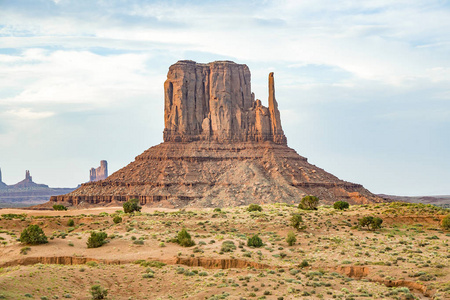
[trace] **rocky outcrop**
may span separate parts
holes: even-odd
[[[234,258],[206,258],[208,257],[190,258],[174,257],[167,259],[154,259],[150,258],[150,261],[156,261],[174,265],[175,264],[184,265],[194,267],[202,267],[206,269],[228,269],[232,268],[241,269],[249,267],[259,269],[272,269],[275,267],[270,265]],[[27,257],[0,263],[0,268],[28,265],[41,264],[77,265],[81,264],[85,264],[89,262],[95,262],[110,265],[121,265],[134,263],[137,260],[109,259],[99,259],[86,257],[72,256],[55,256],[43,257],[37,256],[39,257]]]
[[[29,170],[26,170],[25,179],[16,184],[12,185],[11,188],[48,188],[48,185],[42,184],[37,184],[33,182],[32,177]]]
[[[246,205],[250,203],[271,203],[275,202],[296,203],[305,195],[316,195],[325,203],[330,204],[338,200],[345,200],[352,204],[362,204],[385,201],[360,185],[344,181],[311,164],[303,157],[287,146],[276,99],[273,73],[269,73],[269,92],[268,107],[263,106],[260,100],[255,100],[250,84],[250,72],[247,66],[226,61],[201,64],[190,61],[180,61],[170,67],[164,86],[165,96],[165,118],[164,143],[153,147],[136,157],[135,161],[101,181],[85,183],[78,189],[66,195],[52,197],[50,204],[64,201],[67,205],[120,203],[133,198],[139,199],[141,204],[171,207],[198,206],[208,207]]]
[[[286,144],[286,138],[281,127],[280,115],[274,93],[273,80],[273,72],[269,77],[269,108],[262,106],[261,101],[254,99],[254,95],[251,91],[251,77],[248,66],[227,61],[218,61],[207,64],[201,64],[191,61],[180,61],[170,67],[167,79],[164,84],[165,94],[165,118],[164,141],[188,142],[202,140],[225,142],[272,141],[278,144]]]
[[[2,178],[1,167],[0,169],[0,189],[4,189],[8,187],[7,186],[2,180]]]
[[[90,182],[93,182],[106,179],[108,176],[107,160],[101,160],[100,163],[100,167],[96,168],[91,168],[90,171]]]
[[[0,208],[13,207],[24,207],[34,205],[38,205],[47,202],[51,196],[66,194],[72,192],[75,188],[49,188],[49,186],[44,184],[38,184],[34,183],[29,171],[27,170],[25,175],[25,179],[14,185],[7,185],[2,182],[1,173],[0,169]]]
[[[203,141],[197,141],[189,143],[166,142],[148,149],[127,166],[109,176],[106,180],[84,184],[78,189],[68,195],[56,196],[50,199],[55,202],[65,202],[76,205],[86,202],[94,204],[121,202],[134,198],[140,199],[141,204],[159,205],[175,207],[192,206],[202,206],[206,207],[246,205],[250,203],[270,203],[277,202],[296,203],[306,194],[316,195],[325,203],[332,203],[338,200],[346,200],[353,204],[363,204],[382,201],[358,184],[343,181],[319,168],[308,163],[306,158],[299,155],[292,149],[286,146],[268,142],[223,143]]]

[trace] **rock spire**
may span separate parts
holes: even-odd
[[[251,90],[251,77],[249,69],[246,65],[227,61],[218,61],[206,64],[201,64],[191,61],[179,61],[170,67],[164,86],[165,94],[165,118],[164,141],[170,141],[187,142],[199,140],[206,140],[222,142],[270,141],[280,144],[286,144],[286,138],[281,127],[280,114],[275,97],[273,73],[269,74],[269,109],[263,106],[260,100],[256,100]]]
[[[97,168],[91,168],[90,171],[90,182],[93,182],[105,179],[108,177],[108,173],[107,162],[106,160],[101,160],[100,162],[100,166]]]
[[[2,181],[2,176],[1,167],[0,169],[0,189],[5,188],[8,186]]]

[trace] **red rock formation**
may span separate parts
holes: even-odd
[[[101,160],[100,163],[100,167],[96,168],[91,168],[90,171],[90,182],[93,182],[106,179],[108,176],[107,161],[105,160]]]
[[[191,61],[180,61],[170,67],[167,80],[164,85],[165,91],[165,120],[164,141],[188,142],[199,140],[207,140],[223,142],[270,141],[280,144],[287,144],[281,125],[280,116],[274,94],[273,79],[273,72],[269,78],[269,89],[271,93],[269,97],[269,110],[263,106],[259,100],[255,101],[251,88],[251,78],[248,66],[227,61],[218,61],[207,64],[201,64]]]
[[[29,170],[26,170],[25,179],[14,185],[10,186],[10,188],[48,188],[48,186],[44,184],[37,184],[33,182],[32,177]]]
[[[101,181],[86,183],[72,193],[51,198],[52,202],[66,202],[76,205],[83,203],[101,204],[125,201],[134,198],[139,199],[141,204],[146,204],[176,207],[191,206],[229,206],[277,202],[298,203],[304,195],[317,195],[324,204],[344,199],[352,204],[383,202],[382,198],[372,194],[360,185],[344,181],[309,163],[292,149],[287,147],[275,94],[273,72],[269,76],[269,108],[264,107],[259,100],[255,100],[250,85],[250,73],[247,66],[225,61],[201,64],[190,61],[180,61],[170,67],[164,86],[165,94],[165,118],[164,143],[150,148],[137,157],[135,161]]]

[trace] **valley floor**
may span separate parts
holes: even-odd
[[[56,211],[37,211],[13,209],[0,209],[0,299],[91,299],[89,289],[97,283],[108,290],[108,299],[383,299],[450,299],[449,232],[440,229],[440,220],[450,211],[429,205],[397,203],[353,206],[343,212],[328,206],[321,206],[315,211],[300,210],[294,206],[283,204],[262,205],[262,212],[248,212],[245,207],[214,209],[188,209],[184,210],[144,208],[141,213],[124,214],[121,207],[104,207],[80,210]],[[31,224],[39,225],[49,238],[49,243],[36,246],[23,245],[18,241],[21,231]],[[358,219],[369,215],[383,218],[382,228],[375,231],[358,228]],[[87,248],[86,243],[91,231],[105,231],[108,235],[108,243],[98,248]],[[172,241],[183,227],[189,232],[196,244],[191,247],[182,247]],[[305,228],[297,232],[289,224],[293,213],[301,214]],[[247,239],[257,233],[265,245],[257,248],[247,246]],[[294,231],[297,242],[291,246],[286,243],[288,231]],[[123,222],[113,223],[113,216],[120,216]],[[226,241],[234,242],[235,247],[224,247]],[[69,227],[69,220],[75,223]]]

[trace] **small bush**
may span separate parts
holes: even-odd
[[[251,212],[256,211],[262,211],[262,207],[260,205],[256,204],[250,204],[247,209],[247,211]]]
[[[254,247],[258,248],[263,246],[263,243],[260,237],[257,234],[253,236],[249,238],[248,238],[247,242],[247,246]]]
[[[301,268],[308,267],[309,265],[308,261],[307,260],[303,260],[299,266]]]
[[[302,217],[300,214],[293,214],[290,220],[290,225],[296,229],[296,230],[300,230],[306,228],[303,226],[301,226],[302,222],[303,222]]]
[[[319,203],[319,198],[315,196],[308,195],[308,196],[303,197],[299,206],[300,209],[309,210],[316,210]]]
[[[47,238],[44,233],[42,229],[37,225],[30,225],[22,231],[20,238],[20,242],[26,244],[35,245],[47,243]]]
[[[176,242],[181,246],[186,247],[190,247],[194,245],[195,245],[195,243],[192,239],[190,235],[186,230],[184,227],[178,234],[177,237]]]
[[[55,204],[54,206],[53,204],[53,209],[57,211],[66,211],[67,209],[68,208],[63,205],[59,204]]]
[[[71,227],[75,225],[73,224],[75,224],[73,219],[69,219],[67,223],[67,226]]]
[[[116,224],[121,223],[122,222],[122,218],[120,216],[116,216],[113,218],[113,222]]]
[[[291,246],[294,245],[297,240],[294,232],[293,231],[289,231],[287,236],[286,241],[290,247]]]
[[[136,212],[134,211],[140,212],[140,211],[142,207],[140,206],[139,205],[139,200],[137,199],[131,199],[129,200],[123,204],[123,208],[125,213],[131,213]]]
[[[96,248],[100,247],[106,243],[105,239],[107,238],[107,234],[104,232],[91,232],[91,234],[89,238],[88,237],[87,246],[89,248]]]
[[[448,215],[442,219],[441,224],[442,228],[446,230],[450,230],[450,214]]]
[[[349,207],[349,203],[345,201],[338,201],[334,203],[333,206],[334,209],[342,210],[350,208]]]
[[[232,251],[236,250],[236,246],[233,241],[225,241],[222,243],[221,250],[223,252],[234,252]]]
[[[362,227],[367,227],[367,229],[371,230],[375,230],[381,228],[381,225],[383,221],[381,218],[377,217],[369,216],[368,216],[361,218],[359,221],[359,225]]]
[[[22,249],[21,247],[20,254],[26,255],[31,249],[30,247],[23,247]]]
[[[108,290],[103,288],[99,285],[95,285],[91,286],[90,292],[92,296],[92,299],[106,299],[108,292]]]

